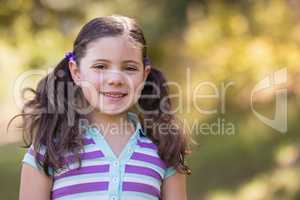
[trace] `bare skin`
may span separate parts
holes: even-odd
[[[19,200],[50,200],[50,196],[52,185],[52,179],[51,177],[47,177],[43,172],[38,170],[27,164],[23,164],[21,172],[20,191],[19,196]]]

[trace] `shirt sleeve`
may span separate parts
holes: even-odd
[[[164,179],[166,179],[171,176],[175,174],[176,173],[176,169],[173,167],[168,167],[165,171]]]
[[[36,152],[33,145],[32,144],[25,154],[23,158],[22,163],[25,163],[39,170],[43,171],[43,169],[42,168],[38,166],[38,161],[39,161],[43,164],[45,154],[46,150],[45,146],[42,145],[38,152]],[[50,175],[53,175],[53,168],[49,167],[48,166],[48,171]]]

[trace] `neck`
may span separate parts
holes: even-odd
[[[104,113],[102,113],[98,111],[94,111],[87,116],[88,119],[90,124],[96,125],[97,127],[101,129],[101,132],[105,135],[118,135],[126,133],[130,130],[129,133],[132,133],[132,130],[134,130],[133,124],[129,121],[128,117],[127,112],[112,115]]]

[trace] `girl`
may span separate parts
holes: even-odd
[[[70,200],[159,200],[186,200],[186,176],[191,173],[185,162],[185,157],[188,151],[187,139],[171,111],[171,105],[165,80],[161,72],[152,66],[148,59],[146,43],[142,30],[133,19],[122,16],[107,16],[93,19],[82,27],[73,45],[73,51],[67,54],[60,62],[53,71],[40,81],[34,94],[34,98],[25,104],[22,112],[23,120],[23,132],[29,148],[23,159],[20,188],[20,200],[47,200],[51,199]]]

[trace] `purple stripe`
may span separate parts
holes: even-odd
[[[138,145],[141,147],[148,148],[152,149],[157,150],[157,146],[156,145],[152,143],[148,143],[142,142],[139,140],[138,141]]]
[[[155,196],[160,197],[160,191],[158,190],[154,187],[150,185],[140,183],[128,182],[123,182],[123,191],[132,191],[145,193]]]
[[[131,158],[131,159],[136,160],[138,160],[148,162],[152,164],[158,165],[160,167],[164,169],[166,168],[166,166],[164,162],[158,157],[151,156],[146,154],[135,152],[134,152]]]
[[[40,161],[44,161],[45,160],[45,156],[37,152],[32,148],[30,148],[28,152],[29,152],[29,154],[36,158],[36,159]]]
[[[30,154],[34,156],[35,152],[33,149],[34,148],[30,148],[28,151]]]
[[[83,143],[84,145],[95,144],[94,140],[91,138],[84,138]]]
[[[150,176],[159,180],[163,179],[162,178],[160,174],[154,170],[149,168],[139,166],[127,165],[125,167],[125,172],[128,173],[133,173],[137,174],[146,175]]]
[[[52,191],[52,197],[53,199],[68,195],[85,192],[98,191],[108,190],[108,182],[92,182],[94,183],[89,183],[79,184],[63,187]]]
[[[100,173],[109,172],[109,164],[105,164],[107,165],[103,165],[93,166],[83,167],[75,169],[70,170],[65,173],[62,174],[54,177],[54,180],[56,180],[67,177],[79,175],[95,173]]]
[[[80,153],[80,158],[84,160],[88,159],[92,159],[102,157],[104,157],[104,155],[101,151],[97,150],[98,151],[94,151],[85,153]],[[64,159],[65,164],[66,162],[68,163],[77,161],[76,160],[76,159],[75,155],[71,155],[69,156],[65,158]]]

